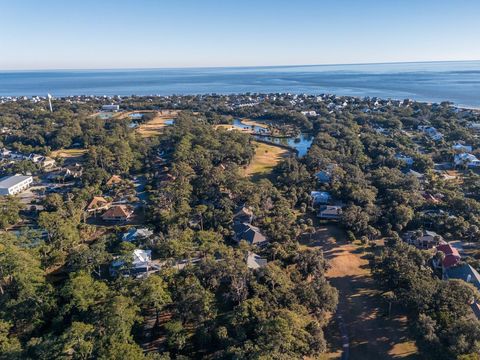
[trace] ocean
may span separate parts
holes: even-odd
[[[30,96],[51,94],[58,97],[72,95],[140,95],[205,94],[209,93],[226,94],[251,92],[264,93],[288,92],[313,94],[330,93],[339,95],[364,96],[398,99],[412,98],[418,101],[431,102],[451,101],[458,106],[465,107],[480,108],[480,61],[463,61],[461,62],[432,62],[337,65],[252,67],[210,68],[78,70],[20,71],[0,71],[0,96]]]

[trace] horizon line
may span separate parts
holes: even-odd
[[[480,59],[475,59],[471,60],[421,60],[415,61],[369,62],[347,63],[335,63],[313,64],[264,65],[213,66],[195,66],[173,67],[122,67],[100,68],[63,68],[31,69],[0,69],[0,72],[28,72],[61,71],[98,71],[121,70],[125,71],[128,70],[132,71],[139,70],[137,71],[148,70],[164,70],[213,69],[237,69],[260,68],[277,68],[300,67],[332,66],[351,66],[374,65],[402,64],[443,63],[479,62]]]

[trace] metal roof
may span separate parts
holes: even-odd
[[[0,188],[10,188],[32,177],[30,176],[19,175],[16,175],[12,176],[8,176],[1,179],[0,180]]]

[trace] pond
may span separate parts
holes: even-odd
[[[266,136],[260,136],[252,135],[257,139],[270,142],[276,144],[290,147],[296,149],[300,158],[306,155],[311,145],[313,140],[313,136],[303,133],[302,132],[299,136],[295,137],[288,137],[282,138]],[[266,132],[266,129],[262,127],[255,125],[249,125],[245,124],[239,119],[234,119],[233,124],[236,127],[240,129],[248,129],[253,130],[258,133]]]
[[[141,113],[133,113],[128,115],[130,119],[134,120],[138,120],[142,119],[144,115]]]
[[[313,137],[310,135],[301,133],[299,137],[292,137],[282,138],[259,136],[253,136],[260,140],[267,141],[272,143],[281,145],[288,146],[297,150],[299,158],[306,155],[313,141]]]
[[[107,112],[101,112],[97,114],[98,117],[103,120],[107,120],[112,118],[113,117],[113,113]]]

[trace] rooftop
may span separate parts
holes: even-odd
[[[32,177],[30,176],[19,175],[15,175],[13,176],[8,176],[1,179],[0,180],[0,188],[9,188],[21,182],[30,178]]]

